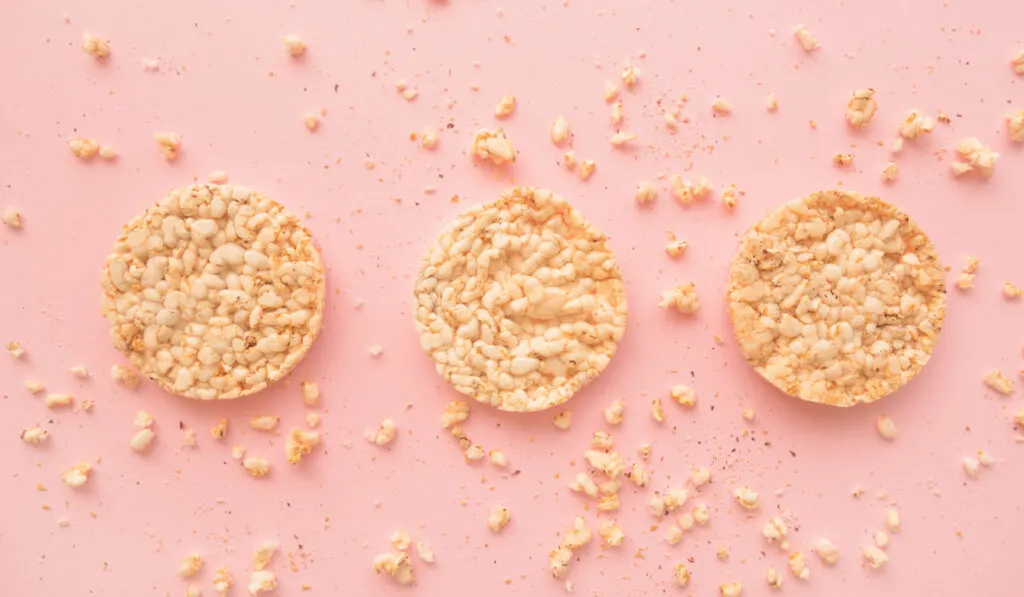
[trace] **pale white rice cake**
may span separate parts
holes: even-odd
[[[415,321],[423,349],[432,357],[440,374],[460,392],[505,411],[540,411],[563,403],[607,367],[625,330],[627,305],[621,273],[604,234],[590,225],[582,215],[561,197],[543,189],[513,188],[495,202],[478,206],[457,217],[437,239],[426,259],[415,286]]]
[[[741,352],[762,376],[787,394],[812,402],[841,406],[872,402],[902,387],[927,363],[944,321],[946,294],[943,268],[931,242],[917,225],[888,202],[841,191],[822,191],[788,202],[757,223],[743,238],[730,272],[728,307]]]
[[[257,392],[283,377],[300,362],[315,340],[322,324],[326,289],[322,261],[309,232],[296,217],[272,199],[243,187],[206,184],[175,190],[126,225],[107,260],[102,275],[101,311],[111,324],[111,340],[141,372],[171,393],[206,400],[235,398]]]

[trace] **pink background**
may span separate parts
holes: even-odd
[[[418,595],[560,595],[566,588],[547,572],[547,555],[577,513],[597,529],[595,510],[566,488],[609,402],[627,401],[626,423],[611,432],[629,462],[640,442],[652,442],[655,479],[643,492],[626,483],[618,516],[629,537],[620,549],[602,550],[597,540],[578,552],[568,577],[581,595],[714,594],[723,581],[743,580],[746,595],[767,595],[766,567],[784,572],[785,594],[818,596],[1011,594],[1018,590],[1024,541],[1024,449],[1011,425],[1022,392],[1003,399],[982,387],[983,374],[996,366],[1019,381],[1023,304],[999,296],[1004,280],[1024,284],[1021,179],[1024,151],[1008,143],[1003,116],[1024,106],[1024,78],[1013,75],[1008,58],[1024,44],[1021,7],[997,1],[723,2],[380,2],[5,2],[0,3],[6,50],[0,64],[0,206],[15,205],[25,214],[21,233],[0,227],[0,341],[20,340],[29,353],[22,362],[0,354],[0,552],[4,595],[183,595],[187,584],[175,575],[184,554],[199,550],[207,563],[199,580],[208,596],[214,567],[230,565],[241,596],[256,543],[277,537],[288,555],[277,560],[281,595],[363,595],[408,592],[373,574],[370,562],[399,527],[434,546],[437,565],[417,563]],[[98,312],[99,268],[121,225],[172,188],[202,179],[216,168],[306,214],[329,267],[330,301],[323,334],[307,359],[286,382],[250,399],[215,405],[175,398],[147,383],[134,394],[108,380],[109,366],[120,361]],[[609,371],[567,405],[575,414],[571,431],[555,430],[550,412],[518,417],[475,406],[466,430],[477,443],[506,450],[517,476],[482,463],[469,466],[437,422],[444,403],[456,397],[419,348],[410,315],[412,282],[430,240],[452,216],[516,183],[553,187],[610,235],[627,281],[631,309],[628,332]],[[720,296],[738,234],[780,202],[812,190],[838,186],[883,196],[905,210],[929,232],[954,279],[969,253],[982,259],[976,289],[964,294],[951,286],[947,324],[931,363],[910,387],[876,404],[842,411],[800,403],[777,393],[742,362]],[[670,548],[646,508],[651,491],[681,484],[698,463],[713,467],[714,480],[699,496],[712,506],[712,522]],[[283,430],[303,424],[298,381],[315,380],[323,388],[324,445],[295,468],[283,460],[283,437],[249,430],[251,415],[279,414]],[[663,190],[654,207],[638,210],[632,199],[638,181],[685,170],[747,191],[734,214],[716,202],[683,209]],[[822,536],[840,546],[841,562],[829,570],[808,552],[811,580],[801,583],[786,570],[784,554],[760,538],[760,526],[775,511],[793,517],[793,547],[807,550]],[[501,123],[519,152],[514,168],[474,167],[466,152],[477,127],[494,127],[493,106],[508,92],[520,101],[514,116]],[[902,152],[900,180],[885,187],[879,177],[897,126],[910,107],[954,117]],[[628,59],[643,71],[640,85],[623,96],[626,129],[640,135],[636,149],[613,150],[603,81],[617,78]],[[952,179],[950,147],[973,135],[1003,154],[990,182]],[[577,157],[596,159],[598,170],[586,184],[563,169],[547,128],[559,113],[570,120]],[[893,537],[886,568],[863,570],[858,551],[880,527],[891,502],[903,512],[903,531]],[[21,387],[28,377],[97,403],[92,413],[51,412]],[[660,291],[682,281],[696,281],[703,308],[690,320],[656,308]],[[851,132],[842,115],[851,89],[876,88],[880,111],[867,130]],[[668,402],[666,424],[652,422],[647,404],[677,383],[692,383],[701,400],[691,413]],[[111,144],[122,153],[115,163],[77,161],[64,142],[78,134]],[[127,449],[139,407],[156,417],[157,441],[145,457]],[[253,480],[229,455],[233,444],[272,460],[272,476]],[[387,416],[397,421],[401,436],[387,449],[370,446],[361,434]],[[62,468],[102,457],[88,485],[77,492],[60,484]],[[686,93],[689,122],[670,135],[658,107]],[[176,131],[185,138],[179,161],[168,165],[151,137],[155,131]],[[78,48],[83,29],[110,40],[113,55],[101,65]],[[761,513],[747,517],[729,495],[741,483],[761,491]],[[970,481],[959,462],[980,447],[1000,461]],[[514,520],[500,537],[486,529],[486,513],[498,502],[511,506]],[[408,135],[430,124],[442,130],[437,152],[421,152]],[[790,33],[802,21],[821,41],[821,51],[805,55]],[[18,440],[20,430],[35,423],[52,431],[49,444],[35,448]],[[279,38],[288,32],[302,35],[310,51],[298,62],[286,55]],[[668,229],[691,243],[684,258],[673,262],[662,252]],[[886,410],[901,430],[892,444],[879,439],[873,422]],[[671,565],[688,560],[694,580],[683,592],[671,585]],[[303,113],[325,107],[328,115],[313,135],[303,128]],[[198,430],[198,449],[179,447],[179,421]],[[708,105],[720,94],[732,102],[734,114],[713,119]],[[232,422],[226,441],[212,441],[207,430],[223,416]],[[841,171],[830,164],[834,152],[855,152],[854,166]],[[400,77],[421,91],[411,103],[394,90]],[[66,371],[85,364],[94,376],[82,382]],[[143,72],[142,58],[160,58],[160,72]],[[777,115],[763,108],[769,90],[779,97]],[[732,551],[726,563],[713,555],[720,544]],[[740,418],[744,406],[757,411],[753,424]]]

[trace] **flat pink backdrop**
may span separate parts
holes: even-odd
[[[1024,82],[1007,64],[1024,40],[1021,4],[995,1],[726,2],[484,1],[215,2],[4,2],[0,4],[7,42],[0,68],[0,206],[15,205],[25,214],[21,233],[0,228],[0,341],[20,340],[29,352],[23,361],[0,357],[0,546],[3,595],[183,595],[187,584],[175,575],[184,554],[199,550],[207,562],[199,580],[208,596],[214,567],[229,565],[244,595],[252,549],[268,537],[281,541],[278,595],[561,595],[566,589],[547,572],[547,555],[578,513],[597,529],[595,510],[567,488],[606,406],[617,397],[627,401],[626,423],[611,433],[629,461],[642,441],[653,444],[654,481],[642,492],[627,482],[618,518],[629,536],[622,548],[602,550],[597,539],[579,552],[568,576],[579,595],[716,594],[718,584],[739,579],[748,595],[767,595],[766,567],[784,572],[786,595],[1012,595],[1019,585],[1024,533],[1020,494],[1024,464],[1011,419],[1024,400],[993,395],[980,380],[996,366],[1019,381],[1023,303],[1000,298],[1003,281],[1024,284],[1021,179],[1024,151],[1008,143],[1003,116],[1024,106]],[[287,381],[255,397],[216,405],[176,398],[147,383],[134,394],[110,382],[107,371],[119,361],[98,311],[99,270],[121,225],[172,188],[203,179],[215,168],[305,214],[329,267],[330,300],[323,333],[308,358]],[[571,431],[554,429],[551,412],[519,417],[476,406],[466,430],[477,443],[509,453],[510,471],[465,462],[437,421],[444,403],[456,397],[420,349],[411,321],[411,286],[428,244],[450,217],[516,183],[551,187],[566,196],[611,237],[627,282],[631,308],[628,332],[609,371],[567,405],[575,414]],[[874,405],[839,411],[788,400],[759,379],[738,354],[721,296],[738,235],[777,204],[808,191],[838,186],[881,195],[904,209],[930,233],[953,278],[969,254],[982,259],[975,290],[951,293],[946,327],[930,365],[908,388]],[[715,480],[698,497],[711,505],[713,521],[670,548],[645,506],[651,491],[679,485],[697,464],[712,466]],[[250,415],[280,414],[283,430],[303,424],[298,381],[316,380],[324,394],[324,444],[297,468],[284,462],[281,437],[248,429]],[[639,210],[632,199],[638,181],[682,171],[745,190],[735,214],[712,202],[684,210],[663,190],[654,207]],[[417,587],[403,590],[373,573],[370,562],[399,527],[434,546],[437,565],[417,564]],[[822,536],[840,546],[841,562],[827,569],[808,552],[811,580],[801,583],[786,570],[785,555],[760,537],[761,523],[776,512],[793,517],[792,545],[806,551]],[[474,166],[466,152],[477,127],[494,127],[493,106],[511,92],[520,103],[503,126],[519,152],[516,165],[505,170]],[[889,187],[879,180],[896,127],[910,108],[953,116],[899,155],[900,178]],[[616,79],[629,60],[643,71],[639,87],[623,94],[627,129],[639,134],[636,149],[613,149],[603,82]],[[1003,154],[990,181],[953,180],[950,147],[973,135]],[[559,113],[570,120],[577,157],[597,160],[597,173],[586,183],[564,170],[547,128]],[[883,570],[862,569],[859,555],[893,503],[904,513]],[[27,377],[97,403],[92,413],[49,412],[21,386]],[[842,114],[851,89],[876,88],[880,113],[864,131],[849,131]],[[689,320],[656,307],[661,290],[682,281],[695,281],[703,307]],[[669,404],[666,424],[652,422],[648,403],[677,383],[693,384],[701,401],[691,413]],[[122,153],[115,163],[77,161],[64,142],[79,134],[111,144]],[[156,417],[157,441],[145,457],[128,450],[134,413],[142,407]],[[272,460],[272,476],[253,480],[229,455],[234,444]],[[101,459],[87,487],[74,491],[60,484],[60,470],[79,461]],[[365,443],[362,431],[394,417],[401,436],[386,450]],[[166,163],[151,137],[155,131],[178,131],[185,140],[177,163]],[[83,29],[111,40],[112,54],[102,65],[78,49]],[[685,93],[688,122],[671,135],[661,120],[661,109]],[[980,447],[1000,461],[970,481],[959,462]],[[761,512],[748,517],[729,494],[741,483],[761,491]],[[513,521],[500,537],[486,529],[487,511],[498,502],[511,506]],[[430,124],[442,131],[437,152],[421,152],[408,136]],[[806,55],[790,34],[801,21],[821,40],[822,50]],[[51,430],[50,444],[34,448],[19,441],[20,430],[35,423]],[[684,258],[673,262],[662,252],[668,229],[691,243]],[[901,433],[892,444],[879,439],[873,421],[885,410]],[[310,49],[299,61],[284,54],[281,35],[300,34]],[[672,585],[671,566],[688,561],[694,580],[681,592]],[[198,430],[198,449],[179,447],[179,421]],[[732,102],[734,114],[713,119],[709,106],[718,94]],[[223,416],[232,422],[226,441],[214,442],[206,431]],[[303,127],[303,113],[324,108],[328,113],[313,135]],[[420,90],[409,103],[394,88],[399,78]],[[837,151],[857,154],[848,170],[831,165]],[[66,371],[85,364],[94,376],[81,382]],[[768,91],[778,95],[778,114],[764,110]],[[142,58],[159,58],[159,72],[144,72]],[[730,548],[727,562],[714,557],[718,545]],[[755,409],[754,423],[741,419],[741,408]]]

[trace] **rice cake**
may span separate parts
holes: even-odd
[[[310,233],[295,216],[274,200],[243,187],[203,184],[171,191],[165,198],[128,223],[106,261],[102,276],[101,312],[111,324],[111,341],[139,370],[169,392],[203,400],[236,398],[257,392],[285,376],[306,355],[321,327],[326,291],[323,265]]]
[[[837,406],[847,406],[876,401],[907,383],[927,362],[944,321],[946,293],[943,267],[931,242],[917,225],[892,205],[880,199],[841,191],[823,191],[793,200],[768,215],[745,234],[731,268],[727,299],[734,330],[743,355],[764,378],[786,393],[804,400]]]
[[[506,411],[538,411],[564,403],[584,385],[599,375],[608,365],[625,330],[627,307],[622,277],[605,235],[590,225],[578,211],[550,190],[516,187],[504,193],[498,201],[476,207],[457,217],[440,235],[427,256],[415,286],[415,322],[423,348],[435,362],[438,372],[462,393]]]

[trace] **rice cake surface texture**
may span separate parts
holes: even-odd
[[[549,190],[517,187],[505,192],[498,201],[478,206],[457,217],[438,238],[426,258],[415,287],[416,308],[415,321],[423,349],[432,357],[440,374],[460,392],[505,411],[527,412],[543,410],[563,403],[607,367],[625,330],[627,305],[621,273],[604,234],[592,227],[574,207]]]
[[[177,189],[127,224],[107,259],[102,275],[101,311],[111,324],[111,340],[138,369],[169,392],[202,400],[231,399],[257,392],[283,377],[300,362],[313,343],[321,327],[326,291],[323,265],[310,233],[298,218],[272,199],[243,187],[206,184]]]
[[[841,406],[873,402],[903,386],[926,365],[944,321],[946,297],[943,267],[931,242],[920,228],[894,206],[877,198],[839,191],[822,191],[788,202],[753,226],[741,240],[739,252],[732,264],[727,298],[729,311],[742,353],[761,375],[785,393],[812,402]]]

